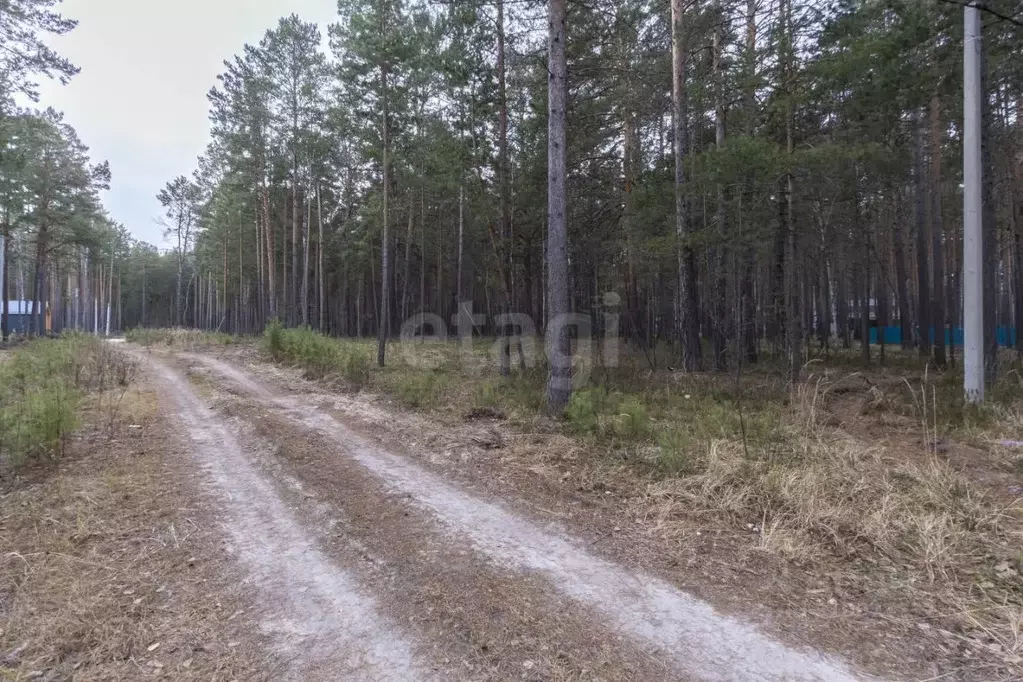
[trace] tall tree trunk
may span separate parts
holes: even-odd
[[[364,317],[363,313],[365,305],[365,296],[364,292],[365,282],[365,278],[361,272],[358,278],[356,291],[355,306],[355,311],[356,331],[355,336],[362,339],[363,333],[363,321]]]
[[[943,135],[940,96],[936,93],[932,97],[930,105],[931,189],[931,217],[932,279],[932,300],[933,304],[931,316],[935,330],[934,349],[934,362],[937,367],[944,368],[947,363],[945,341],[946,315],[944,293],[944,271],[941,162]]]
[[[905,242],[903,220],[900,197],[896,190],[892,188],[893,199],[896,203],[894,219],[892,228],[896,283],[896,290],[898,301],[901,346],[904,351],[911,347],[910,303],[907,286],[908,276],[905,252]]]
[[[318,264],[317,268],[318,286],[318,329],[322,334],[324,331],[324,312],[325,296],[324,287],[325,283],[324,270],[324,246],[321,189],[317,183],[316,192],[318,223]]]
[[[310,226],[312,218],[312,197],[308,195],[306,218],[303,231],[303,266],[301,288],[301,318],[303,326],[309,326],[309,280],[310,258]]]
[[[266,257],[267,297],[268,318],[274,319],[280,317],[277,305],[276,276],[276,260],[275,237],[269,199],[269,192],[264,178],[262,182],[262,205],[263,229],[266,245],[264,250]]]
[[[859,293],[859,316],[861,339],[861,352],[864,365],[870,365],[870,345],[869,341],[870,331],[870,298],[871,280],[869,264],[869,257],[864,257],[863,264],[859,269],[862,278],[857,285]]]
[[[48,243],[48,228],[45,223],[40,225],[36,243],[35,268],[31,298],[32,312],[30,327],[30,332],[36,335],[42,335],[44,331],[44,314],[41,309],[44,305],[43,299],[46,264],[46,255]]]
[[[408,309],[410,293],[409,291],[410,273],[411,249],[412,236],[414,224],[414,210],[412,204],[412,197],[410,197],[408,222],[405,240],[404,263],[404,268],[402,280],[402,289],[401,316],[403,320],[408,319]]]
[[[257,294],[258,298],[257,302],[260,318],[265,318],[267,313],[266,304],[262,234],[259,208],[257,207],[255,220],[256,262],[256,274]]]
[[[797,239],[794,222],[794,172],[791,165],[794,148],[794,96],[792,79],[794,54],[791,0],[785,2],[786,22],[785,72],[788,83],[786,122],[786,150],[788,167],[786,173],[784,196],[785,222],[784,226],[785,242],[785,268],[786,346],[789,378],[792,383],[798,381],[802,365],[802,321],[799,309],[798,279],[799,267],[797,260]]]
[[[147,273],[145,260],[143,260],[142,269],[142,287],[141,310],[141,325],[144,329],[147,325]],[[81,308],[82,302],[82,289],[80,286],[79,297],[79,308]]]
[[[291,210],[290,202],[286,202],[284,209],[285,213],[281,233],[281,268],[282,266],[279,303],[282,308],[281,312],[282,322],[290,326],[292,322],[292,305],[291,301],[292,281],[289,275],[289,227],[287,214]]]
[[[182,235],[183,226],[179,217],[178,224],[178,230],[177,273],[175,299],[175,318],[174,325],[179,328],[184,326],[182,297],[184,261],[184,253],[185,245],[183,244]]]
[[[427,310],[426,295],[426,226],[427,218],[425,202],[425,188],[421,193],[420,247],[420,283],[419,312],[425,314]]]
[[[105,336],[109,336],[111,329],[112,300],[113,288],[113,274],[114,270],[113,259],[111,259],[111,263],[108,269],[108,276],[105,311]]]
[[[739,240],[742,256],[740,294],[740,311],[743,354],[748,362],[756,362],[757,356],[758,329],[756,321],[756,292],[754,281],[756,265],[755,247],[752,237],[742,235],[740,218]],[[743,96],[746,121],[746,134],[751,137],[755,134],[757,109],[755,71],[756,66],[757,14],[758,0],[747,0],[746,19],[746,43],[744,52],[745,84]],[[747,174],[744,183],[742,201],[747,206],[752,204],[753,196],[753,175]]]
[[[924,174],[924,159],[925,133],[922,113],[918,111],[915,116],[916,120],[916,140],[913,159],[914,168],[913,172],[915,201],[916,248],[918,286],[918,304],[919,353],[921,357],[930,358],[931,353],[930,334],[931,325],[930,314],[930,290],[929,279],[926,207],[926,186]]]
[[[505,33],[504,0],[497,0],[497,57],[498,99],[498,170],[500,217],[500,247],[497,253],[502,290],[502,313],[508,315],[512,314],[511,249],[511,227],[508,140],[508,116],[506,82]],[[509,376],[511,372],[511,357],[510,338],[513,332],[507,322],[499,331],[502,338],[499,367],[500,376]]]
[[[225,230],[223,246],[223,283],[221,295],[220,312],[222,316],[221,320],[226,321],[225,326],[230,326],[230,320],[228,320],[228,293],[229,269],[229,233]],[[234,326],[234,330],[237,334],[237,326]],[[218,320],[218,326],[222,322]]]
[[[389,155],[390,150],[389,129],[388,73],[386,65],[380,68],[380,76],[382,99],[382,173],[383,184],[382,205],[381,271],[381,295],[379,313],[377,320],[377,364],[382,368],[385,364],[386,343],[388,335],[389,306],[390,290],[389,227],[388,202],[390,190]]]
[[[728,367],[728,358],[727,347],[729,336],[727,252],[726,200],[724,187],[718,184],[717,191],[716,219],[718,234],[718,243],[716,265],[717,280],[714,294],[715,308],[713,331],[715,359],[715,365],[718,370],[725,371]],[[723,35],[725,16],[719,2],[716,8],[718,26],[714,29],[712,51],[714,82],[715,114],[715,148],[720,151],[725,142],[726,128],[723,88],[724,75],[722,66],[723,42]]]
[[[640,337],[638,318],[639,304],[636,274],[636,255],[635,220],[636,210],[634,196],[637,172],[638,141],[632,80],[633,76],[631,65],[633,40],[629,34],[634,30],[623,15],[624,3],[618,3],[617,29],[618,59],[620,94],[620,109],[622,113],[623,145],[622,165],[623,193],[622,231],[625,240],[624,253],[626,263],[625,280],[625,331],[627,338],[636,339]],[[532,288],[528,264],[531,259],[528,249],[525,256],[527,296],[531,298]]]
[[[565,317],[569,312],[567,214],[566,195],[566,113],[568,94],[566,42],[567,42],[567,0],[549,0],[548,9],[549,37],[548,82],[549,126],[548,137],[548,222],[547,259],[548,294],[547,327],[550,363],[546,394],[546,408],[551,413],[561,413],[568,405],[572,388],[571,342]]]
[[[686,196],[685,156],[687,152],[686,62],[688,56],[684,45],[683,0],[671,0],[672,33],[674,153],[675,157],[675,231],[677,271],[675,306],[675,330],[679,345],[681,365],[685,371],[695,371],[700,366],[699,312],[696,291],[696,266],[689,233],[688,203]]]
[[[293,155],[292,217],[292,225],[291,262],[292,268],[288,299],[288,316],[290,324],[298,324],[301,319],[297,309],[299,304],[299,260],[300,244],[299,227],[301,207],[298,183],[298,163],[296,150]]]
[[[242,243],[243,243],[240,224],[239,225],[239,233],[237,242],[238,248],[238,259],[237,263],[238,279],[238,283],[237,295],[235,299],[235,325],[234,329],[235,333],[241,334],[250,331],[250,325],[243,320],[243,309],[250,309],[246,302],[249,300],[246,294],[243,298],[244,283]]]
[[[456,294],[456,314],[460,314],[462,307],[464,295],[463,283],[464,279],[463,266],[464,268],[464,185],[459,185],[458,210],[458,244],[457,253]],[[440,270],[440,251],[438,251],[438,277]]]
[[[443,235],[443,230],[444,222],[440,222],[439,226],[437,242],[436,279],[437,277],[436,295],[437,305],[436,309],[438,314],[443,317],[445,313],[444,307],[445,289],[443,262],[443,258],[445,247]],[[461,264],[461,252],[462,248],[461,235],[459,233],[458,257]],[[460,283],[456,283],[457,292],[461,292]],[[457,311],[457,307],[453,309]]]
[[[1023,93],[1019,93],[1016,100],[1016,149],[1011,164],[1015,189],[1013,193],[1011,212],[1013,218],[1012,227],[1015,249],[1015,256],[1014,267],[1016,278],[1015,298],[1016,306],[1015,322],[1016,332],[1016,349],[1019,356],[1023,359]]]
[[[889,276],[887,259],[881,259],[879,275],[876,280],[875,291],[875,298],[877,302],[877,341],[879,345],[879,363],[884,366],[886,359],[886,343],[885,332],[889,323],[889,294],[886,288]]]
[[[8,216],[5,214],[5,221],[0,238],[0,341],[7,343],[10,333],[10,313],[9,308],[10,304],[9,289],[9,276],[8,267],[10,260],[10,229]]]

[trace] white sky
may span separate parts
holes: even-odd
[[[174,176],[190,174],[207,143],[209,131],[207,93],[215,84],[224,60],[241,51],[244,43],[256,43],[281,17],[294,12],[307,21],[317,22],[323,34],[336,15],[337,0],[64,0],[59,11],[80,22],[75,32],[49,41],[54,48],[83,69],[68,86],[43,81],[39,106],[62,110],[89,148],[94,161],[110,160],[113,180],[104,202],[113,219],[124,224],[138,238],[162,246],[162,230],[153,221],[163,213],[155,194]]]

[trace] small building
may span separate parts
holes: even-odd
[[[9,300],[9,332],[12,334],[24,335],[29,333],[34,330],[33,304],[29,301]],[[52,329],[51,313],[47,304],[45,312],[45,330],[48,334]],[[0,314],[4,303],[0,302]]]

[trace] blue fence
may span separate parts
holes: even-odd
[[[897,326],[871,328],[869,337],[871,345],[879,343],[879,332],[883,332],[883,339],[886,344],[895,345],[902,344],[901,328]],[[1008,327],[997,327],[997,334],[998,344],[1003,347],[1014,347],[1016,342],[1016,329]],[[945,346],[962,346],[964,342],[964,336],[962,328],[957,327],[952,329],[945,329]],[[929,336],[932,343],[935,339],[935,330],[931,327]]]

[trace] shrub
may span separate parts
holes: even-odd
[[[360,390],[370,382],[372,365],[371,357],[361,345],[328,337],[309,328],[286,329],[278,320],[272,320],[264,332],[263,349],[274,361],[291,364],[303,369],[309,378],[320,378],[334,376],[342,377],[354,390]]]
[[[0,365],[0,457],[6,465],[17,468],[31,460],[59,454],[67,437],[77,424],[77,412],[82,396],[89,391],[100,393],[112,389],[124,388],[136,378],[137,366],[132,360],[95,338],[81,334],[68,333],[59,339],[42,339],[31,341],[15,351],[9,359]]]
[[[515,374],[502,382],[502,395],[509,405],[518,407],[528,411],[537,412],[543,409],[545,397],[546,374],[534,369],[521,374]]]
[[[264,332],[264,340],[266,349],[275,360],[280,359],[284,351],[285,344],[284,339],[284,327],[278,319],[274,318],[267,325]]]
[[[594,434],[598,431],[600,412],[604,403],[603,392],[597,389],[585,389],[572,393],[565,415],[572,429],[582,434]]]
[[[344,361],[342,373],[344,377],[355,390],[359,390],[369,382],[372,363],[368,354],[357,348],[352,348],[348,350]]]
[[[492,408],[497,406],[499,402],[498,385],[493,381],[487,380],[476,386],[475,399],[475,406]]]
[[[447,378],[442,374],[431,371],[431,372],[396,375],[397,379],[394,384],[394,392],[397,398],[410,407],[418,408],[435,401],[448,384]]]
[[[658,448],[657,465],[663,474],[674,476],[685,476],[700,473],[703,469],[703,459],[701,445],[697,442],[685,431],[678,429],[669,429],[660,433],[658,440]]]
[[[610,392],[600,388],[579,390],[573,393],[566,411],[566,417],[572,429],[578,433],[592,436],[598,439],[608,439],[613,438],[631,441],[645,440],[650,434],[650,417],[647,405],[640,396],[632,395],[625,396],[617,392]]]
[[[222,332],[210,332],[193,329],[169,328],[158,329],[144,328],[134,328],[126,331],[125,336],[126,341],[146,346],[162,345],[183,347],[209,345],[230,345],[236,340],[232,335]]]
[[[649,417],[646,407],[636,396],[629,396],[623,400],[617,410],[617,414],[611,423],[614,434],[621,438],[636,440],[646,438],[649,434]]]

